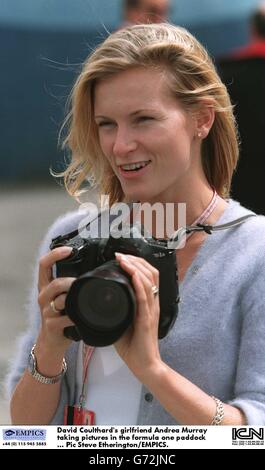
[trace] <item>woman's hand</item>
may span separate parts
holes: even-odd
[[[158,329],[160,313],[159,300],[159,295],[154,295],[151,287],[155,286],[159,287],[159,271],[142,258],[124,254],[116,253],[116,258],[122,269],[130,275],[136,298],[137,307],[134,322],[128,330],[114,345],[118,353],[137,378],[141,379],[146,372],[162,362],[159,351],[158,334]]]
[[[61,315],[61,311],[65,308],[65,303],[66,295],[72,284],[75,279],[67,277],[54,279],[52,275],[52,266],[58,261],[65,258],[71,254],[71,247],[62,247],[54,249],[40,259],[39,268],[39,275],[38,288],[39,292],[38,301],[40,307],[42,318],[42,325],[37,344],[46,350],[50,350],[59,352],[63,354],[71,342],[71,341],[64,336],[63,331],[65,327],[74,325],[67,315]]]

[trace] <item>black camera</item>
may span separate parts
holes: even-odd
[[[112,344],[121,337],[133,321],[136,309],[136,302],[134,290],[129,275],[120,266],[115,257],[116,252],[142,257],[159,271],[159,291],[160,315],[158,335],[159,339],[164,338],[173,326],[177,317],[179,297],[175,249],[169,249],[166,240],[157,239],[143,236],[143,226],[138,227],[128,223],[127,234],[118,237],[111,231],[108,238],[83,238],[82,231],[78,230],[58,237],[52,240],[51,249],[61,246],[69,246],[73,248],[71,256],[56,263],[56,277],[76,277],[66,297],[65,312],[76,326],[65,328],[64,335],[77,341],[81,339],[88,345],[100,347]]]

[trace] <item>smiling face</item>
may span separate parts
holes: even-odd
[[[123,192],[128,200],[135,201],[164,202],[176,200],[176,194],[183,194],[183,190],[188,188],[194,178],[198,176],[201,166],[197,136],[196,122],[190,113],[186,112],[174,97],[170,93],[165,74],[156,69],[138,68],[127,70],[99,82],[95,85],[94,104],[95,120],[97,125],[100,146],[121,184]]]

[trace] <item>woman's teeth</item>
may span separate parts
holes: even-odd
[[[145,161],[131,164],[121,165],[122,170],[128,171],[137,170],[144,167],[148,164],[150,163],[150,159],[149,161]]]

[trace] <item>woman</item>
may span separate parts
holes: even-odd
[[[63,217],[51,228],[41,248],[38,280],[31,301],[31,328],[21,343],[19,355],[9,378],[10,390],[16,385],[11,402],[12,421],[17,424],[63,423],[64,406],[77,404],[83,390],[85,406],[96,412],[96,424],[170,424],[221,425],[265,424],[264,297],[265,270],[263,261],[265,245],[264,236],[265,221],[263,217],[253,217],[235,228],[209,235],[197,233],[188,238],[184,247],[176,252],[179,275],[181,300],[178,317],[173,329],[160,343],[157,338],[159,303],[156,293],[160,273],[142,258],[116,254],[121,267],[130,274],[137,301],[137,312],[133,326],[112,346],[95,350],[90,360],[87,377],[82,362],[83,345],[72,342],[63,335],[63,329],[73,323],[59,313],[64,309],[66,295],[74,278],[52,278],[53,263],[69,256],[70,248],[49,249],[51,238],[76,228],[83,215],[74,213]],[[184,29],[167,24],[133,26],[114,33],[97,48],[84,65],[73,89],[71,113],[68,118],[69,130],[65,143],[72,151],[72,161],[64,174],[67,190],[74,196],[88,177],[101,193],[109,195],[110,203],[125,201],[186,203],[187,224],[202,221],[209,224],[224,223],[250,213],[235,201],[228,199],[232,175],[238,159],[238,147],[235,123],[228,94],[204,48]],[[35,364],[27,367],[27,357],[35,343],[31,359]]]

